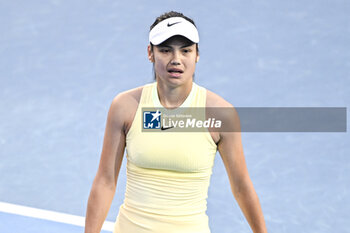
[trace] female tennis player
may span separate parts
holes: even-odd
[[[144,113],[142,109],[146,107],[162,107],[168,109],[179,109],[183,107],[234,107],[218,95],[196,84],[193,80],[196,64],[199,59],[198,43],[199,37],[194,21],[180,13],[171,11],[158,17],[152,25],[149,35],[148,58],[153,63],[155,75],[155,82],[120,93],[113,99],[108,114],[101,157],[99,167],[91,189],[87,207],[85,233],[99,233],[107,215],[116,190],[118,177],[125,149],[127,160],[127,183],[124,203],[120,206],[113,233],[210,233],[209,222],[206,214],[207,204],[207,194],[215,155],[218,150],[227,172],[233,194],[254,233],[267,233],[265,223],[259,200],[248,173],[243,152],[240,132],[207,131],[198,133],[176,132],[162,129],[150,133],[143,131]],[[239,128],[239,119],[237,113],[231,117],[232,124]],[[158,118],[157,111],[153,116],[152,121]]]

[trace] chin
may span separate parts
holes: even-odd
[[[158,80],[162,82],[168,83],[171,84],[180,85],[178,84],[183,84],[188,82],[192,82],[192,77],[185,77],[182,75],[178,77],[174,77],[168,74],[166,74],[162,77],[159,77],[158,75],[157,80]]]

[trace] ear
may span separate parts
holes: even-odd
[[[148,58],[153,64],[154,62],[154,55],[151,49],[151,45],[148,45],[148,49],[147,47],[148,53]]]
[[[197,52],[196,59],[196,64],[198,62],[200,57],[198,53]]]
[[[196,50],[196,64],[198,62],[200,57],[199,54],[199,47],[198,49],[199,45],[197,43],[196,46],[197,47]]]

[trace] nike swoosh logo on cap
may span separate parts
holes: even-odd
[[[171,24],[168,22],[167,26],[170,27],[176,24],[181,23],[181,20],[180,22],[176,22]]]

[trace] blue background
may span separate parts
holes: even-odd
[[[108,109],[114,96],[121,92],[153,81],[152,67],[147,58],[148,31],[155,18],[165,11],[177,10],[193,18],[198,26],[200,37],[200,60],[196,68],[195,82],[217,93],[237,107],[348,107],[350,100],[350,2],[345,0],[271,1],[232,0],[228,1],[138,1],[76,0],[68,1],[54,0],[10,1],[0,0],[0,197],[0,201],[84,216],[91,186],[98,167]],[[260,199],[269,232],[283,233],[308,232],[350,232],[347,225],[350,208],[349,186],[350,182],[349,137],[347,133],[242,133],[242,140],[249,172]],[[217,154],[209,191],[207,212],[212,233],[250,232],[249,227],[231,192],[227,175],[219,154]],[[124,158],[117,189],[107,220],[114,221],[124,197],[126,179]]]

